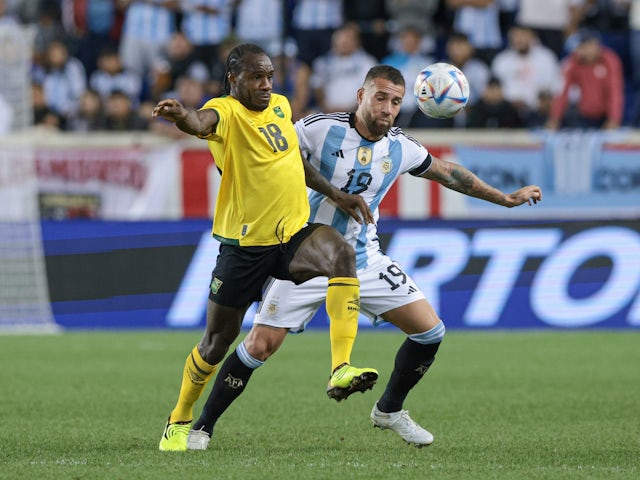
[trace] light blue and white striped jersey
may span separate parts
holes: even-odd
[[[181,28],[191,43],[197,46],[202,45],[215,45],[219,44],[230,34],[231,30],[232,0],[183,0],[183,19],[181,24]],[[219,14],[212,14],[199,11],[196,8],[205,6],[219,10]]]
[[[502,35],[499,22],[499,10],[497,2],[494,2],[485,7],[460,7],[455,11],[454,22],[454,30],[466,33],[472,45],[476,48],[502,48]]]
[[[163,6],[164,2],[160,1],[154,4],[150,4],[138,2],[131,3],[126,11],[122,34],[133,38],[161,43],[167,42],[175,30],[175,15],[173,11]]]
[[[427,171],[431,164],[431,157],[425,147],[396,127],[391,128],[386,136],[375,142],[363,139],[354,127],[355,114],[346,112],[310,115],[296,122],[295,127],[299,139],[300,147],[308,161],[331,183],[349,193],[361,195],[370,207],[376,222],[379,216],[378,208],[383,198],[400,174],[408,172],[414,175],[420,175]],[[357,269],[367,267],[370,258],[380,250],[376,224],[362,225],[338,208],[335,203],[316,191],[308,190],[311,210],[309,221],[330,225],[340,232],[355,249]]]
[[[342,0],[298,0],[295,4],[292,15],[292,24],[295,29],[310,30],[330,29],[337,28],[343,24],[342,5]]]

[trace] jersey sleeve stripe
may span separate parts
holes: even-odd
[[[422,164],[412,170],[407,173],[409,173],[414,176],[420,176],[426,172],[429,168],[430,167],[432,162],[432,158],[431,154],[428,154],[426,158]]]

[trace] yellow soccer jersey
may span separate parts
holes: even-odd
[[[310,213],[304,171],[297,136],[291,120],[291,107],[286,97],[273,93],[268,107],[262,111],[253,111],[246,108],[236,99],[230,96],[211,99],[201,109],[214,109],[220,118],[215,133],[207,138],[209,148],[222,175],[216,202],[213,224],[213,236],[224,243],[238,244],[242,246],[266,246],[286,242],[305,225]]]

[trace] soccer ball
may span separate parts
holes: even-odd
[[[469,97],[469,84],[467,78],[459,68],[447,63],[435,63],[423,69],[416,78],[414,88],[414,95],[419,109],[428,116],[434,118],[449,118],[460,112],[467,104]]]

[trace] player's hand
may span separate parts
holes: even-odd
[[[177,99],[166,99],[159,102],[152,111],[152,118],[161,117],[174,123],[184,119],[188,113],[182,104]]]
[[[374,219],[371,210],[363,198],[359,195],[346,193],[341,191],[339,195],[334,199],[339,208],[347,213],[362,225],[364,223],[369,224],[374,224]]]
[[[540,187],[536,185],[529,185],[518,190],[506,196],[509,203],[507,206],[510,207],[518,206],[526,203],[530,205],[536,204],[542,200],[542,192]]]

